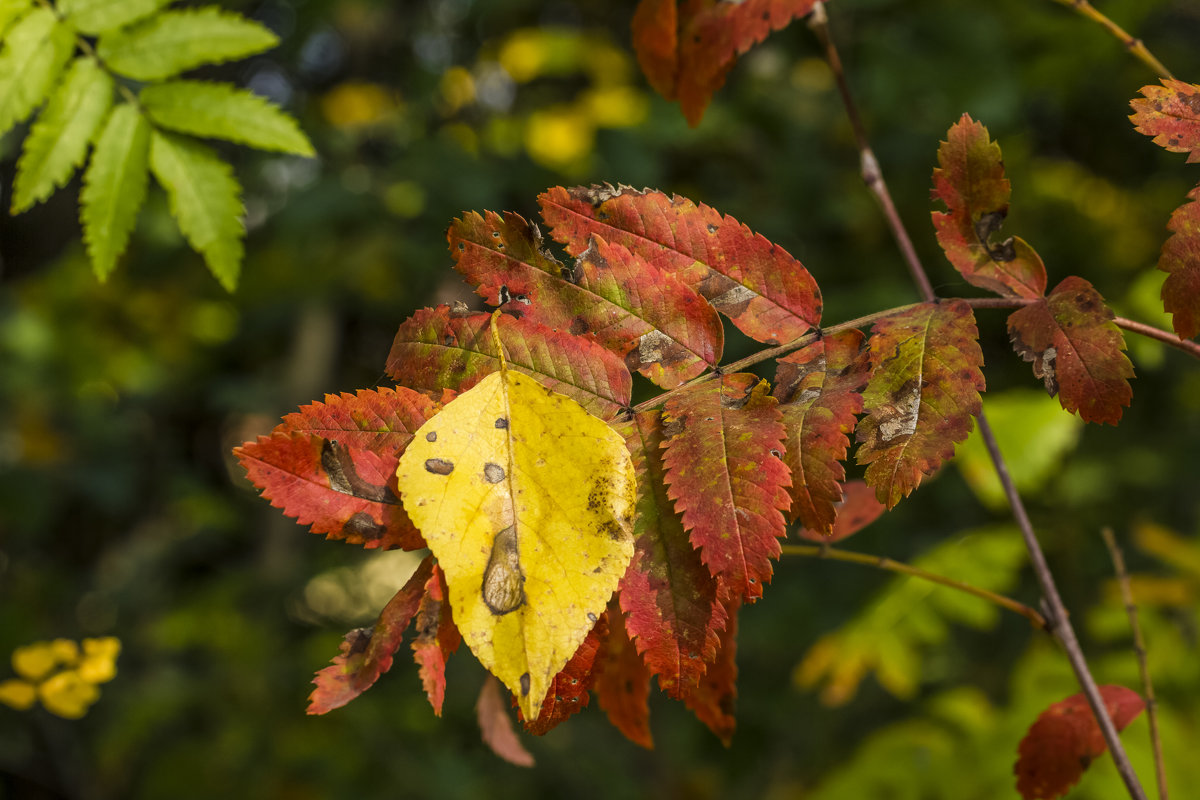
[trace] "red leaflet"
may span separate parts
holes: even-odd
[[[676,0],[641,0],[634,13],[632,23],[633,46],[639,63],[650,85],[668,100],[676,99],[675,85],[678,68],[678,18]]]
[[[1188,195],[1190,201],[1175,210],[1168,225],[1172,233],[1163,247],[1157,267],[1169,274],[1162,288],[1162,297],[1166,311],[1173,314],[1172,322],[1176,333],[1182,338],[1192,338],[1200,334],[1200,186],[1196,186]]]
[[[860,330],[850,330],[827,336],[779,360],[774,395],[782,402],[780,407],[787,433],[785,461],[792,474],[790,521],[799,519],[804,526],[826,533],[831,531],[837,514],[836,507],[843,499],[842,482],[846,474],[841,463],[845,458],[850,442],[848,434],[854,430],[857,416],[864,406],[860,391],[869,378],[869,358],[862,348],[864,336]]]
[[[990,139],[986,128],[965,114],[950,130],[938,153],[940,167],[933,171],[933,198],[945,202],[948,212],[932,212],[937,238],[950,262],[971,284],[1008,296],[1035,298],[1044,294],[1048,280],[1041,257],[1023,240],[1015,236],[995,244],[990,240],[1000,229],[1008,210],[1011,188],[1005,174],[999,146]]]
[[[608,631],[607,615],[602,615],[564,668],[553,679],[537,719],[531,722],[525,720],[525,729],[535,735],[544,735],[570,716],[580,711],[588,705],[590,698],[589,691],[597,673],[593,668],[602,642]],[[518,710],[518,717],[524,721],[522,713]]]
[[[781,248],[737,222],[704,205],[699,206],[680,196],[669,197],[659,191],[606,186],[552,188],[539,197],[543,215],[554,237],[574,256],[584,252],[592,234],[623,246],[642,259],[692,286],[744,333],[762,343],[777,344],[794,340],[820,323],[821,297],[815,281],[801,263]]]
[[[729,621],[721,637],[720,651],[715,662],[711,665],[698,685],[684,694],[683,699],[688,708],[728,747],[731,742],[736,723],[734,713],[737,675],[736,654],[737,617],[741,601],[734,596],[724,602]]]
[[[619,589],[620,606],[628,615],[625,625],[650,672],[658,677],[659,688],[678,698],[685,687],[696,685],[719,648],[719,632],[725,625],[725,612],[717,596],[717,581],[702,561],[668,498],[662,462],[662,427],[657,409],[639,413],[633,421],[615,426],[624,435],[636,469],[638,492],[635,526],[635,553]]]
[[[649,726],[649,713],[648,700],[651,674],[626,633],[623,616],[615,600],[609,604],[608,613],[609,633],[602,645],[599,672],[594,684],[598,704],[606,713],[610,722],[631,741],[647,749],[653,749],[653,741]]]
[[[786,535],[782,512],[788,509],[789,472],[782,460],[784,429],[776,400],[767,393],[767,384],[752,374],[741,373],[698,384],[670,398],[665,405],[663,428],[667,492],[708,569],[736,596],[752,600],[761,596],[763,584],[771,580],[770,560],[781,553],[778,538]]]
[[[433,557],[427,556],[407,582],[385,607],[372,629],[362,628],[349,632],[341,645],[341,653],[332,660],[332,665],[317,672],[314,681],[316,687],[311,696],[307,714],[322,714],[344,705],[372,686],[379,676],[390,669],[394,654],[399,647],[405,630],[417,609],[433,571]]]
[[[1135,112],[1130,118],[1139,132],[1153,137],[1154,143],[1172,152],[1188,153],[1187,163],[1200,162],[1200,86],[1172,79],[1161,79],[1162,87],[1150,85],[1140,88],[1144,98],[1135,98],[1130,103]]]
[[[1107,746],[1096,718],[1082,692],[1049,706],[1036,720],[1019,746],[1014,771],[1017,777],[1017,789],[1025,800],[1052,800],[1065,794],[1079,779],[1090,762],[1106,752]],[[1099,688],[1106,710],[1118,731],[1124,729],[1144,708],[1143,699],[1135,692],[1122,686],[1106,685]]]
[[[1112,321],[1114,314],[1088,281],[1074,275],[1063,280],[1047,298],[1018,310],[1009,316],[1008,329],[1015,351],[1025,359],[1032,362],[1035,376],[1043,379],[1050,396],[1057,394],[1063,407],[1089,422],[1117,424],[1122,414],[1122,407],[1130,404],[1132,391],[1127,379],[1133,377],[1133,366],[1124,354],[1125,344],[1121,331]]]
[[[564,266],[544,250],[540,230],[515,213],[484,215],[468,214],[451,225],[449,239],[457,270],[478,287],[477,292],[489,303],[528,320],[577,335],[592,334],[601,345],[625,358],[625,364],[665,388],[672,388],[719,362],[724,332],[714,309],[688,285],[634,257],[627,249],[594,236],[571,269]]]
[[[417,635],[411,646],[424,688],[436,715],[440,717],[446,688],[445,667],[448,658],[460,645],[461,637],[451,617],[444,577],[440,568],[435,563],[432,573],[425,586],[425,593],[421,600],[415,623]]]
[[[517,766],[530,767],[534,766],[534,758],[525,748],[514,729],[508,710],[508,705],[504,700],[500,683],[493,675],[487,674],[475,707],[483,741],[499,757]]]
[[[954,444],[965,440],[981,407],[980,393],[985,387],[977,329],[971,307],[963,301],[920,303],[904,312],[879,320],[874,326],[869,344],[872,375],[863,396],[866,414],[859,422],[857,461],[867,466],[865,481],[874,488],[878,499],[890,509],[916,488],[925,475],[931,475],[954,451]]]
[[[510,368],[534,378],[552,390],[570,396],[591,413],[609,420],[630,402],[631,376],[618,357],[594,342],[504,314],[498,322]],[[420,310],[401,325],[389,354],[386,368],[389,375],[402,384],[419,390],[436,391],[445,388],[465,391],[487,375],[500,369],[497,354],[489,332],[490,314],[452,311],[448,305]]]
[[[844,483],[844,500],[838,504],[836,510],[837,516],[831,532],[826,534],[807,528],[801,528],[798,532],[799,538],[815,542],[832,544],[848,537],[875,521],[886,511],[886,507],[878,501],[874,490],[863,481],[854,480]]]

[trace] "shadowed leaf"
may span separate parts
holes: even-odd
[[[648,702],[651,674],[626,632],[623,615],[615,601],[610,603],[608,613],[609,631],[601,646],[599,674],[595,678],[594,687],[599,705],[606,713],[610,722],[631,741],[647,749],[653,749],[653,741],[649,725],[649,709]]]
[[[716,660],[710,665],[698,684],[684,692],[682,698],[685,704],[722,742],[726,747],[730,746],[736,725],[734,714],[736,695],[737,668],[736,663],[738,614],[741,602],[736,596],[723,600],[728,622],[720,638],[720,647]]]
[[[600,668],[596,663],[603,639],[607,636],[607,617],[602,614],[579,648],[558,674],[553,679],[536,720],[529,722],[519,712],[519,717],[524,723],[525,731],[535,735],[544,735],[566,719],[584,709],[590,701],[589,691]]]
[[[435,564],[425,587],[425,593],[421,599],[414,624],[417,635],[411,645],[423,686],[435,714],[441,716],[446,684],[445,668],[447,659],[460,645],[461,637],[451,617],[444,576],[440,568]]]
[[[835,506],[836,518],[831,531],[827,534],[808,528],[800,528],[797,533],[799,538],[814,542],[831,544],[847,538],[870,524],[880,517],[888,509],[876,498],[874,490],[861,480],[852,480],[845,483],[843,487],[844,498]]]
[[[1169,274],[1161,289],[1165,310],[1173,315],[1172,322],[1175,331],[1182,338],[1193,338],[1200,334],[1200,186],[1196,186],[1188,195],[1189,200],[1174,211],[1167,227],[1173,233],[1163,245],[1157,268]]]
[[[489,674],[485,680],[475,707],[483,741],[497,756],[517,766],[534,767],[534,759],[521,742],[515,730],[502,694],[503,690],[498,680]]]

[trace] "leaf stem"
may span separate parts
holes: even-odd
[[[1122,328],[1162,342],[1200,359],[1200,343],[1184,339],[1171,332],[1160,329],[1154,326],[1121,317],[1114,317],[1113,322]]]
[[[781,549],[784,555],[829,559],[871,566],[888,571],[915,577],[970,594],[1026,617],[1036,628],[1048,630],[1047,621],[1038,611],[1015,600],[978,587],[901,562],[888,558],[868,554],[836,549],[827,545],[810,545],[784,544]]]
[[[1156,771],[1156,778],[1160,800],[1168,800],[1168,791],[1157,717],[1157,702],[1147,662],[1147,652],[1138,616],[1138,611],[1134,598],[1122,551],[1117,543],[1112,530],[1107,527],[1100,531],[1110,555],[1118,581],[1124,605],[1131,625],[1135,653],[1143,686],[1151,741]]]
[[[1140,60],[1161,77],[1174,78],[1173,74],[1152,54],[1141,40],[1134,37],[1093,6],[1088,0],[1053,0],[1059,4],[1072,8],[1083,16],[1099,24],[1112,34],[1129,52]]]

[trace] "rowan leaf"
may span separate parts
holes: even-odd
[[[698,684],[687,688],[682,697],[685,704],[722,742],[726,747],[730,746],[736,723],[734,713],[737,673],[736,659],[738,612],[742,601],[734,595],[723,601],[728,622],[720,637],[720,647],[715,661],[710,665]]]
[[[638,413],[633,420],[615,426],[624,436],[635,467],[638,489],[635,523],[635,553],[620,586],[619,603],[628,616],[624,626],[651,674],[657,676],[660,689],[678,698],[686,686],[695,686],[719,650],[719,633],[726,624],[725,610],[718,598],[718,583],[693,545],[671,503],[664,478],[662,421],[658,409]]]
[[[1039,255],[1022,239],[1015,237],[993,242],[1008,212],[1011,187],[1005,173],[999,145],[990,139],[987,129],[964,113],[961,118],[949,131],[938,152],[939,167],[933,171],[933,198],[946,204],[947,212],[931,212],[937,238],[951,264],[972,284],[1006,296],[1036,298],[1044,295],[1047,283],[1046,269]]]
[[[323,714],[345,705],[372,686],[382,674],[389,670],[404,633],[417,610],[433,568],[433,557],[426,557],[406,583],[388,603],[372,628],[359,628],[348,633],[340,647],[341,653],[332,660],[332,665],[317,672],[313,682],[317,687],[311,694],[307,713],[311,715]]]
[[[150,15],[169,4],[172,0],[60,0],[57,4],[59,10],[76,29],[83,33],[93,35],[123,27]]]
[[[414,624],[417,634],[411,646],[424,689],[436,716],[441,716],[446,685],[445,668],[447,659],[460,645],[461,637],[452,619],[447,601],[447,592],[444,575],[436,563],[426,584],[417,612]]]
[[[861,480],[850,480],[843,485],[843,499],[835,505],[836,518],[830,532],[826,533],[808,528],[800,528],[797,533],[800,539],[826,544],[831,544],[847,538],[877,520],[887,509],[877,498],[874,490]]]
[[[26,119],[50,92],[74,50],[75,42],[71,29],[59,22],[50,8],[38,7],[22,16],[5,36],[0,54],[0,135],[7,133],[14,125]]]
[[[678,68],[678,13],[676,0],[640,0],[632,19],[632,43],[638,61],[650,85],[666,99],[673,100],[677,98],[676,87]]]
[[[210,148],[186,137],[153,130],[150,142],[150,167],[156,179],[167,192],[171,212],[184,236],[192,247],[202,255],[209,269],[228,292],[236,288],[241,267],[245,230],[241,219],[244,209],[241,199],[241,188],[229,165]]]
[[[12,213],[19,213],[50,196],[54,190],[64,185],[84,161],[88,147],[111,108],[114,82],[91,58],[81,57],[74,62],[31,129],[25,141],[14,184]]]
[[[1162,78],[1162,86],[1146,85],[1139,90],[1144,97],[1133,99],[1130,103],[1135,112],[1131,117],[1137,131],[1153,138],[1154,143],[1171,152],[1188,153],[1187,163],[1200,162],[1200,85],[1186,83],[1175,79]]]
[[[933,474],[954,452],[954,444],[965,440],[981,407],[980,393],[985,387],[977,328],[971,307],[962,300],[923,303],[875,322],[869,343],[872,374],[863,396],[866,415],[859,421],[857,462],[867,466],[865,481],[875,489],[878,499],[890,509],[917,487],[925,476]]]
[[[1164,244],[1157,267],[1169,275],[1161,288],[1165,311],[1173,315],[1172,324],[1175,331],[1181,338],[1193,338],[1200,334],[1200,184],[1188,194],[1189,200],[1173,212],[1167,228],[1173,233]]]
[[[1017,778],[1017,790],[1025,800],[1053,800],[1066,794],[1093,760],[1107,752],[1107,744],[1085,695],[1081,692],[1051,705],[1041,713],[1019,745],[1014,771]],[[1124,729],[1144,709],[1144,701],[1138,693],[1122,686],[1106,685],[1098,688],[1106,710],[1118,731]]]
[[[802,264],[784,250],[726,215],[677,195],[672,197],[653,190],[638,191],[626,186],[595,185],[591,187],[553,188],[539,196],[542,213],[554,237],[575,257],[585,251],[593,234],[625,247],[636,256],[694,288],[745,334],[762,343],[777,344],[796,339],[820,323],[822,303],[817,284]]]
[[[602,641],[607,635],[607,620],[603,613],[574,654],[559,673],[554,676],[537,718],[531,722],[525,719],[523,713],[519,715],[527,732],[536,735],[544,735],[566,719],[584,709],[590,701],[589,691],[597,675],[596,661]]]
[[[33,0],[7,0],[0,4],[0,40],[7,34],[11,27],[33,7]]]
[[[426,545],[400,503],[394,475],[400,456],[420,426],[439,409],[428,397],[403,387],[331,395],[285,417],[269,436],[262,436],[233,450],[250,479],[274,507],[329,539],[342,540],[369,548],[417,550]]]
[[[632,517],[635,498],[634,467],[619,435],[572,400],[509,368],[502,359],[499,369],[449,403],[444,410],[420,428],[400,460],[397,475],[405,508],[445,570],[454,620],[474,655],[515,694],[527,720],[538,715],[553,679],[577,650],[607,605],[633,554]],[[502,325],[493,324],[492,331],[498,349]]]
[[[704,563],[732,594],[750,600],[759,598],[772,573],[770,561],[781,553],[779,539],[786,535],[783,512],[788,509],[789,472],[782,459],[785,431],[777,401],[768,394],[768,383],[748,373],[737,373],[693,386],[667,399],[663,416],[665,482],[672,501]]]
[[[133,26],[105,33],[99,38],[96,49],[101,60],[116,73],[141,81],[163,80],[204,64],[214,64],[243,58],[275,47],[279,40],[269,29],[238,14],[211,5],[193,9],[163,11]]]
[[[177,80],[143,87],[138,100],[153,123],[167,129],[202,137],[228,140],[264,150],[307,156],[315,155],[311,143],[292,117],[264,98],[249,91],[221,83],[187,80]]]
[[[84,239],[93,270],[99,280],[104,281],[115,267],[118,258],[124,252],[146,194],[149,175],[150,125],[132,104],[120,104],[110,113],[97,142],[89,165],[84,175],[80,198],[80,218]]]
[[[1034,376],[1043,379],[1047,392],[1052,396],[1057,394],[1062,407],[1087,421],[1116,425],[1132,398],[1132,390],[1127,380],[1134,376],[1132,364],[1124,353],[1125,347],[1123,334],[1113,322],[1113,312],[1089,282],[1076,276],[1070,276],[1062,281],[1046,298],[1016,311],[1008,319],[1008,331],[1015,350],[1024,360],[1033,362]]]
[[[852,329],[825,337],[780,359],[778,363],[774,395],[779,401],[787,436],[784,460],[792,475],[790,521],[799,520],[806,527],[826,533],[831,531],[837,515],[837,507],[843,500],[844,461],[850,442],[848,435],[854,431],[857,417],[864,407],[860,392],[869,378],[869,358],[863,347],[862,331]]]
[[[651,673],[627,633],[620,607],[615,600],[609,606],[607,614],[609,631],[601,646],[599,673],[594,680],[594,688],[599,706],[605,711],[610,722],[632,742],[648,749],[653,749],[653,740],[649,725],[649,697]]]
[[[660,271],[632,255],[625,247],[593,237],[570,269],[546,252],[540,230],[515,213],[479,215],[473,212],[453,221],[448,236],[455,267],[487,302],[529,320],[578,335],[592,334],[601,345],[623,357],[630,371],[638,371],[663,388],[673,388],[718,363],[722,352],[723,328],[712,306],[677,278]]]
[[[504,315],[499,320],[510,370],[527,374],[554,391],[568,395],[590,413],[608,420],[630,404],[631,376],[619,357],[592,341]],[[401,325],[388,356],[386,372],[401,384],[422,391],[437,391],[449,387],[464,392],[500,368],[498,353],[489,333],[489,315],[485,313],[458,312],[444,305],[420,310]]]
[[[517,766],[530,767],[534,766],[534,759],[521,742],[515,730],[505,702],[503,698],[499,681],[492,675],[488,675],[483,684],[476,706],[477,718],[484,743],[499,757]]]

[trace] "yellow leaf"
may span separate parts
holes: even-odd
[[[458,397],[420,428],[400,460],[397,474],[405,508],[445,571],[454,621],[477,659],[515,694],[526,719],[536,719],[553,678],[577,650],[610,599],[633,554],[631,520],[635,499],[634,469],[622,437],[571,400],[508,368],[501,358],[501,369]],[[493,317],[492,334],[499,346],[499,334]]]
[[[37,691],[44,707],[55,715],[69,719],[77,719],[83,717],[89,708],[99,697],[99,690],[93,685],[85,681],[74,670],[66,670],[56,674],[38,686]]]
[[[48,642],[37,642],[32,644],[16,648],[12,655],[12,664],[15,671],[18,675],[30,681],[38,681],[47,675],[58,665],[59,661],[52,643]]]
[[[25,681],[14,679],[10,679],[0,682],[0,703],[8,706],[17,710],[25,710],[31,707],[36,700],[36,689],[34,685]]]

